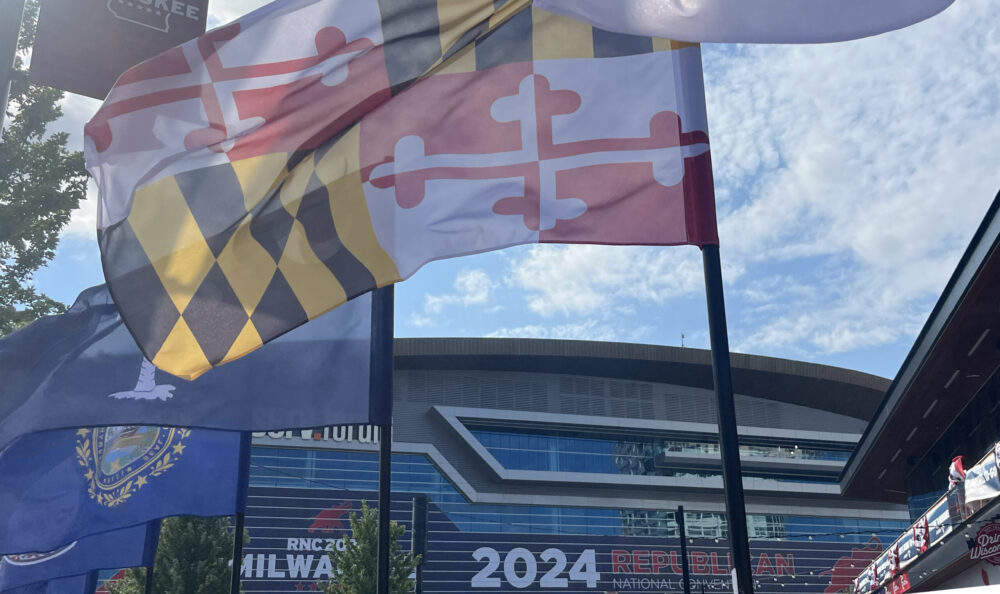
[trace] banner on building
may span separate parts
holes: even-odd
[[[998,476],[998,465],[995,451],[967,472],[965,479],[965,503],[969,504],[974,502],[990,500],[1000,496],[1000,476]]]
[[[204,33],[206,26],[208,0],[42,0],[29,73],[31,81],[102,100],[120,75],[129,68],[155,55]]]
[[[553,508],[529,507],[498,525],[495,506],[476,506],[454,501],[436,505],[432,495],[427,514],[427,551],[423,568],[422,590],[425,594],[482,592],[643,593],[683,592],[679,539],[663,536],[608,535],[606,529],[583,526],[575,518],[552,519],[561,512]],[[378,493],[328,489],[251,486],[245,520],[251,539],[245,548],[241,568],[245,592],[305,592],[334,577],[328,551],[343,547],[350,534],[349,516],[360,509],[362,501],[375,504]],[[756,593],[836,592],[844,588],[883,548],[875,537],[867,546],[838,541],[754,540],[751,544]],[[723,539],[693,538],[688,546],[692,592],[732,592],[728,543]],[[410,550],[413,493],[393,493],[391,518],[405,527],[400,548]],[[574,525],[575,534],[558,533],[556,523]],[[278,485],[283,479],[276,473],[272,480]]]

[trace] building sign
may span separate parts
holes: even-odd
[[[373,444],[377,445],[379,443],[381,428],[376,425],[346,425],[344,426],[330,426],[312,429],[292,430],[283,430],[263,432],[252,432],[252,438],[258,438],[283,439],[301,441],[347,443]]]
[[[455,532],[441,552],[429,548],[423,586],[425,592],[467,593],[472,592],[558,591],[563,592],[683,592],[679,539],[673,538],[585,536],[581,535],[510,534]],[[755,591],[822,592],[827,580],[799,571],[796,559],[811,556],[809,548],[800,543],[756,542],[752,550],[752,567],[761,584]],[[691,588],[692,592],[732,592],[730,563],[727,542],[695,538],[688,548]]]
[[[473,506],[448,505],[448,514],[432,502],[428,506],[428,533],[422,585],[423,593],[559,592],[566,593],[658,593],[683,591],[680,545],[678,538],[592,534],[562,535],[529,523],[514,531],[510,526],[496,526],[492,509],[482,518]],[[359,491],[251,486],[245,522],[251,538],[245,548],[241,568],[245,592],[290,592],[313,591],[334,576],[327,552],[344,546],[350,535],[348,516],[360,509],[362,501],[377,502],[377,493]],[[841,542],[754,540],[751,546],[757,593],[797,593],[838,591],[841,583],[849,583],[881,549],[880,544],[861,560],[858,545]],[[728,544],[723,540],[694,538],[688,545],[691,592],[732,593]],[[393,493],[391,517],[406,529],[401,545],[404,551],[410,549],[413,494]],[[559,512],[553,508],[544,508],[548,514]],[[491,532],[493,527],[511,532]],[[350,486],[350,477],[344,479],[346,488]]]
[[[964,501],[965,505],[964,514],[967,519],[991,501],[1000,495],[1000,475],[998,463],[998,455],[1000,455],[1000,444],[999,442],[985,459],[968,471],[964,485]]]
[[[970,552],[970,558],[974,560],[983,560],[993,565],[1000,565],[1000,524],[992,522],[981,527],[977,533],[974,546]]]
[[[373,506],[377,505],[378,493],[341,490],[259,487],[250,487],[245,523],[251,539],[244,547],[244,556],[241,563],[243,592],[288,592],[315,591],[322,582],[331,581],[333,572],[327,551],[342,549],[350,535],[349,516],[353,513],[359,513],[364,501]],[[412,495],[393,494],[390,518],[405,527],[405,536],[400,543],[404,551],[409,551],[412,513]]]
[[[103,99],[121,73],[140,62],[202,34],[206,26],[208,0],[42,0],[29,74],[33,82],[96,98]]]
[[[905,572],[896,576],[888,583],[884,587],[883,594],[904,594],[911,589],[911,584],[908,576]]]

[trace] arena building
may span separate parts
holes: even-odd
[[[404,548],[410,548],[414,510],[426,500],[427,536],[419,590],[426,593],[513,591],[606,592],[682,592],[677,507],[684,507],[693,592],[730,591],[728,548],[710,357],[704,350],[631,344],[519,339],[397,339],[394,376],[393,517],[405,525]],[[881,501],[842,496],[840,480],[845,467],[891,382],[852,370],[736,353],[732,358],[751,547],[758,592],[835,592],[847,586],[876,549],[874,543],[893,539],[911,524],[903,500]],[[350,512],[377,500],[377,429],[368,426],[254,434],[247,518],[250,536],[241,567],[246,592],[290,592],[314,589],[332,573],[324,550],[343,544]]]

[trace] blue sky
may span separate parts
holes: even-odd
[[[893,377],[1000,185],[1000,17],[982,0],[959,0],[943,14],[907,29],[848,43],[808,46],[703,45],[707,97],[731,346],[736,351],[823,363]],[[680,346],[707,348],[708,342],[700,252],[692,247],[525,246],[488,254],[433,263],[396,288],[396,336],[498,336],[609,340]],[[54,262],[36,275],[37,285],[53,297],[69,303],[85,287],[103,282],[96,243],[94,188],[66,231]],[[100,102],[70,95],[57,128],[70,131],[73,148],[82,148],[82,127]],[[211,0],[210,26],[221,24],[265,3],[261,0]]]

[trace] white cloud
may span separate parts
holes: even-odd
[[[440,295],[425,295],[425,309],[428,313],[439,314],[448,306],[459,305],[467,307],[473,305],[485,305],[489,300],[496,286],[484,269],[466,269],[458,272],[454,284],[456,293]]]
[[[430,326],[434,324],[434,319],[428,316],[425,316],[417,313],[413,313],[410,317],[410,322],[414,327],[422,328]]]
[[[425,294],[422,313],[415,313],[411,315],[411,323],[417,327],[426,327],[436,324],[436,317],[446,312],[449,308],[477,306],[488,306],[497,285],[484,269],[463,269],[457,273],[454,283],[455,292],[437,295]],[[499,306],[494,306],[487,309],[492,312],[499,311]]]
[[[489,333],[487,337],[512,338],[541,338],[567,340],[613,341],[640,342],[652,333],[653,328],[647,326],[625,327],[593,319],[586,319],[577,322],[553,325],[528,325],[511,328],[501,328]]]
[[[208,28],[212,28],[229,22],[238,18],[271,2],[273,0],[214,0],[209,4]]]
[[[766,307],[772,303],[779,300],[808,298],[817,296],[815,287],[798,282],[792,275],[786,274],[748,280],[738,294],[749,304],[761,304],[761,307]]]
[[[68,147],[72,150],[83,150],[83,126],[96,112],[102,102],[96,99],[67,92],[60,104],[64,116],[56,121],[52,127],[52,131],[65,131],[69,133]]]
[[[89,239],[96,239],[97,217],[97,191],[96,186],[91,179],[88,181],[86,198],[72,214],[69,223],[64,232],[67,236]]]
[[[617,327],[591,319],[578,322],[553,326],[531,325],[509,328],[501,328],[489,333],[487,337],[510,338],[540,338],[572,340],[616,341],[620,339],[620,334]]]
[[[562,246],[536,245],[521,256],[511,260],[506,283],[525,292],[529,310],[542,316],[563,315],[586,315],[629,307],[637,303],[660,304],[669,299],[703,291],[703,278],[700,252],[694,248],[663,248],[600,246]],[[741,275],[741,269],[726,267],[727,276],[730,280]]]
[[[754,279],[739,291],[748,309],[739,347],[748,351],[792,347],[811,353],[835,353],[913,339],[1000,184],[995,158],[996,138],[1000,138],[1000,77],[983,75],[1000,63],[1000,31],[978,3],[957,3],[940,16],[909,29],[861,41],[819,46],[748,46],[729,52],[711,48],[706,54],[708,104],[717,184],[722,188],[720,236],[729,261],[747,269],[746,279]]]
[[[819,276],[811,276],[808,285],[791,278],[782,276],[756,282],[742,294],[745,309],[741,318],[729,320],[733,328],[735,351],[762,352],[790,349],[810,358],[817,354],[832,354],[902,342],[908,344],[918,332],[925,319],[932,301],[940,291],[957,258],[957,254],[947,253],[936,257],[913,262],[892,274],[874,278],[850,265],[826,267]]]

